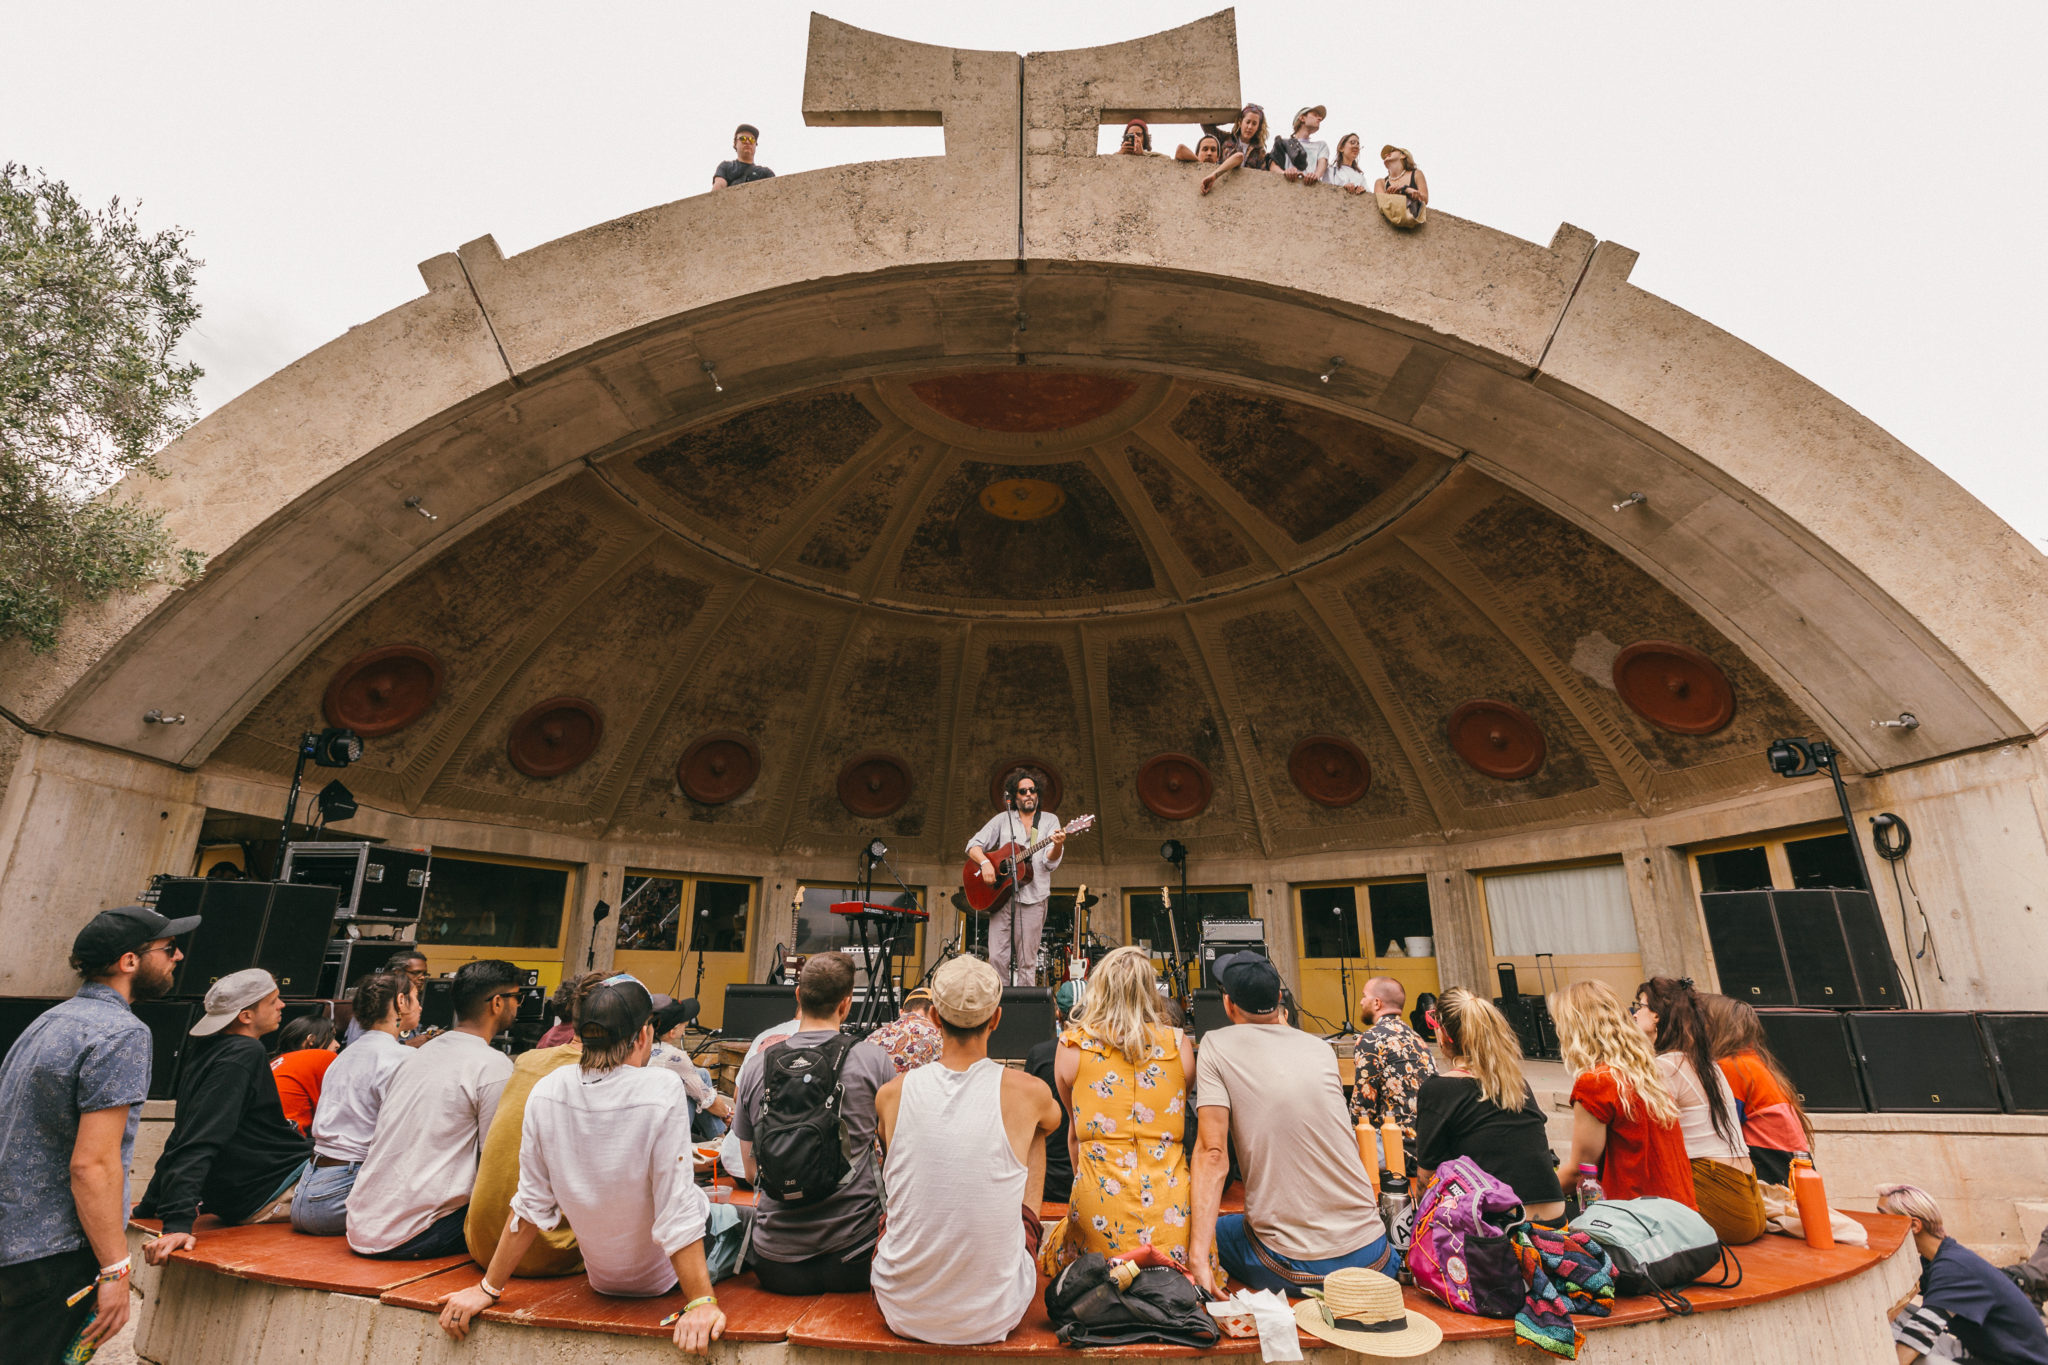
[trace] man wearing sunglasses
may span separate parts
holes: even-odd
[[[174,939],[199,927],[198,916],[169,920],[145,906],[101,911],[76,935],[70,962],[83,981],[76,994],[30,1022],[0,1067],[0,1189],[0,1337],[7,1359],[34,1365],[62,1360],[75,1337],[98,1346],[120,1331],[130,1312],[126,1184],[140,1112],[150,1086],[153,1038],[130,1004],[166,994],[181,954]],[[84,1286],[92,1290],[67,1303]]]
[[[713,174],[712,189],[716,190],[774,177],[772,169],[754,163],[760,135],[755,125],[743,123],[736,129],[733,144],[737,159],[721,162]]]
[[[1010,776],[1005,786],[1006,808],[989,820],[967,845],[967,855],[978,864],[984,884],[995,885],[998,870],[985,851],[1012,843],[1026,847],[1049,835],[1051,840],[1021,867],[1013,895],[989,920],[989,961],[1007,985],[1032,985],[1052,886],[1052,875],[1062,859],[1065,839],[1058,816],[1041,810],[1037,781],[1022,769]]]
[[[491,1042],[514,1022],[525,990],[524,973],[507,961],[488,959],[466,963],[453,976],[454,1028],[417,1049],[415,1056],[396,1071],[378,1115],[375,1134],[349,1197],[346,1228],[349,1244],[358,1254],[389,1259],[423,1259],[464,1252],[464,1218],[476,1178],[481,1150],[514,1063]]]

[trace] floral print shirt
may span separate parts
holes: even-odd
[[[942,1050],[942,1034],[940,1028],[923,1014],[906,1012],[896,1020],[878,1029],[870,1035],[869,1041],[883,1048],[889,1055],[899,1075],[938,1060]]]
[[[1352,1119],[1368,1118],[1376,1129],[1390,1119],[1398,1123],[1411,1145],[1414,1140],[1418,1097],[1423,1081],[1436,1072],[1430,1046],[1397,1015],[1390,1015],[1367,1029],[1355,1043],[1356,1078],[1352,1102]]]

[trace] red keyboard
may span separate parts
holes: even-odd
[[[929,912],[922,909],[900,907],[860,901],[832,902],[830,909],[832,913],[847,916],[893,916],[922,920],[929,920]]]

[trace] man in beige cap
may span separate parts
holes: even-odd
[[[1059,1125],[1060,1105],[1045,1085],[1024,1071],[1008,1069],[988,1057],[989,1037],[1001,1019],[1001,981],[994,967],[974,957],[957,957],[940,967],[929,984],[943,1040],[938,1062],[905,1072],[883,1086],[875,1097],[885,1158],[886,1226],[870,1272],[873,1292],[890,1330],[907,1338],[951,1347],[1000,1342],[1018,1325],[1037,1289],[1034,1259],[1041,1229],[1036,1199],[1043,1180],[1046,1138]]]
[[[136,1214],[163,1218],[163,1234],[144,1247],[147,1262],[160,1265],[173,1252],[196,1244],[192,1224],[202,1211],[229,1223],[280,1221],[287,1216],[292,1194],[312,1154],[312,1143],[285,1117],[262,1037],[278,1029],[284,1013],[278,985],[268,971],[251,967],[218,979],[206,993],[204,1017],[189,1030],[194,1037],[213,1041],[193,1046],[179,1085],[175,1124]]]

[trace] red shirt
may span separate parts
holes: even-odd
[[[336,1053],[326,1048],[304,1048],[283,1054],[270,1062],[285,1117],[304,1134],[309,1130],[319,1100],[324,1073],[336,1058]]]
[[[1810,1145],[1789,1098],[1755,1051],[1744,1051],[1721,1059],[1718,1064],[1726,1077],[1740,1108],[1745,1142],[1750,1147],[1789,1152],[1805,1151]]]
[[[1648,1196],[1666,1197],[1696,1208],[1691,1170],[1682,1133],[1676,1122],[1660,1123],[1651,1118],[1640,1098],[1632,1097],[1629,1115],[1623,1115],[1615,1075],[1604,1066],[1578,1076],[1571,1094],[1571,1101],[1608,1126],[1608,1139],[1600,1162],[1599,1179],[1607,1199],[1627,1199]]]

